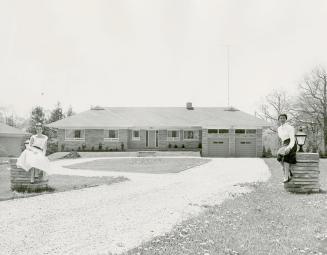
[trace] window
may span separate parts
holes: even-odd
[[[140,130],[132,130],[132,140],[140,140]]]
[[[119,134],[118,130],[108,129],[110,130],[104,130],[104,138],[110,140],[118,140],[119,138]]]
[[[251,144],[251,142],[247,141],[242,141],[239,143],[244,144]]]
[[[168,130],[167,137],[167,139],[173,141],[180,140],[180,134],[179,130]]]
[[[184,133],[184,140],[189,140],[198,139],[198,131],[192,130],[185,130]]]
[[[245,134],[245,129],[236,129],[235,132],[237,134]]]
[[[219,134],[225,134],[229,133],[229,130],[227,129],[219,129]]]
[[[65,132],[65,140],[84,140],[85,138],[85,130],[77,129],[66,129]]]
[[[217,134],[218,133],[218,129],[208,129],[208,134]]]
[[[256,134],[256,129],[247,129],[246,132],[248,134]]]

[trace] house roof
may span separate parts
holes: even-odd
[[[23,136],[29,134],[20,129],[13,127],[10,126],[3,123],[0,123],[0,136]]]
[[[46,126],[56,128],[81,128],[98,129],[112,127],[120,128],[125,127],[131,128],[154,127],[207,127],[228,128],[232,127],[247,128],[254,128],[271,126],[270,124],[254,116],[238,110],[234,108],[214,107],[196,107],[191,110],[189,110],[184,107],[106,107],[102,108],[98,107],[49,124]]]

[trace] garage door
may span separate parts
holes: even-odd
[[[229,139],[227,138],[209,138],[208,141],[208,156],[211,157],[225,157],[229,156]]]
[[[235,141],[235,153],[237,157],[256,157],[256,139],[254,138],[236,138]]]
[[[21,152],[21,148],[23,139],[22,137],[0,137],[0,156],[7,156],[14,157],[19,156]]]

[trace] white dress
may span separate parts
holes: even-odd
[[[40,137],[36,135],[34,135],[30,138],[30,142],[17,160],[17,167],[24,169],[25,171],[29,171],[31,168],[35,168],[48,172],[50,171],[50,163],[49,159],[45,156],[46,152],[46,148],[48,137],[44,135]]]

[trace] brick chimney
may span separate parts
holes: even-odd
[[[187,102],[186,105],[186,109],[189,110],[193,110],[194,109],[192,105],[192,102]]]

